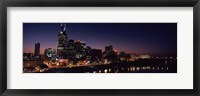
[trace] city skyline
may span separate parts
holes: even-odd
[[[86,44],[86,46],[90,46],[91,48],[104,50],[105,46],[110,45],[112,45],[115,50],[120,51],[124,51],[127,53],[148,54],[155,55],[176,56],[177,54],[177,24],[175,23],[66,23],[66,32],[67,34],[69,39],[84,41]],[[40,44],[40,54],[44,54],[44,50],[47,48],[53,48],[57,49],[57,36],[60,30],[60,23],[23,23],[23,47],[24,52],[29,53],[34,53],[34,44],[37,42],[41,43]]]

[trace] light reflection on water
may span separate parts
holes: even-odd
[[[120,63],[116,63],[105,65],[96,65],[76,67],[64,68],[55,68],[49,69],[48,73],[80,73],[177,73],[177,65],[175,61],[173,63],[169,63],[172,62],[169,60],[165,62],[165,60],[163,61],[152,61],[148,63],[142,61],[138,62],[134,62]]]
[[[144,71],[165,71],[169,70],[169,67],[157,67],[151,66],[153,67],[149,66],[145,66],[139,67],[134,66],[130,66],[126,68],[123,67],[118,69],[113,69],[109,68],[111,69],[106,69],[97,71],[93,71],[93,73],[114,73],[112,72],[117,73],[124,71],[132,73],[131,72],[135,73],[133,72]]]

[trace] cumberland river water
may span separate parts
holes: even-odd
[[[44,73],[177,73],[177,59],[149,59],[145,60],[139,60],[131,62],[117,62],[110,64],[93,65],[89,66],[71,67],[72,68],[66,67],[68,68],[51,68],[47,71]]]

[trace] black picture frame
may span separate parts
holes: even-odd
[[[92,96],[94,95],[99,96],[103,95],[108,96],[134,96],[132,95],[141,96],[195,96],[199,96],[199,88],[200,84],[199,82],[200,78],[199,73],[200,68],[199,63],[198,57],[200,53],[199,52],[199,48],[200,34],[199,36],[200,28],[200,0],[1,0],[0,3],[0,30],[1,28],[0,35],[0,86],[0,94],[3,96],[58,96],[80,96],[85,95]],[[63,90],[58,90],[54,89],[50,90],[42,90],[36,89],[38,90],[22,89],[24,90],[18,89],[7,89],[7,7],[70,7],[68,6],[73,7],[193,7],[193,26],[194,30],[193,34],[194,38],[193,40],[194,44],[193,43],[194,53],[194,63],[193,61],[194,69],[193,74],[194,74],[193,78],[194,82],[193,81],[194,88],[192,89],[132,89],[134,90],[128,89],[108,89],[110,90],[102,89],[79,89],[75,90],[71,89]]]

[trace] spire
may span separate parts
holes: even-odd
[[[60,31],[58,35],[58,36],[62,35],[66,35],[66,24],[65,23],[61,23],[60,26]]]
[[[61,25],[61,31],[66,32],[66,24],[65,23],[61,23],[60,27]]]

